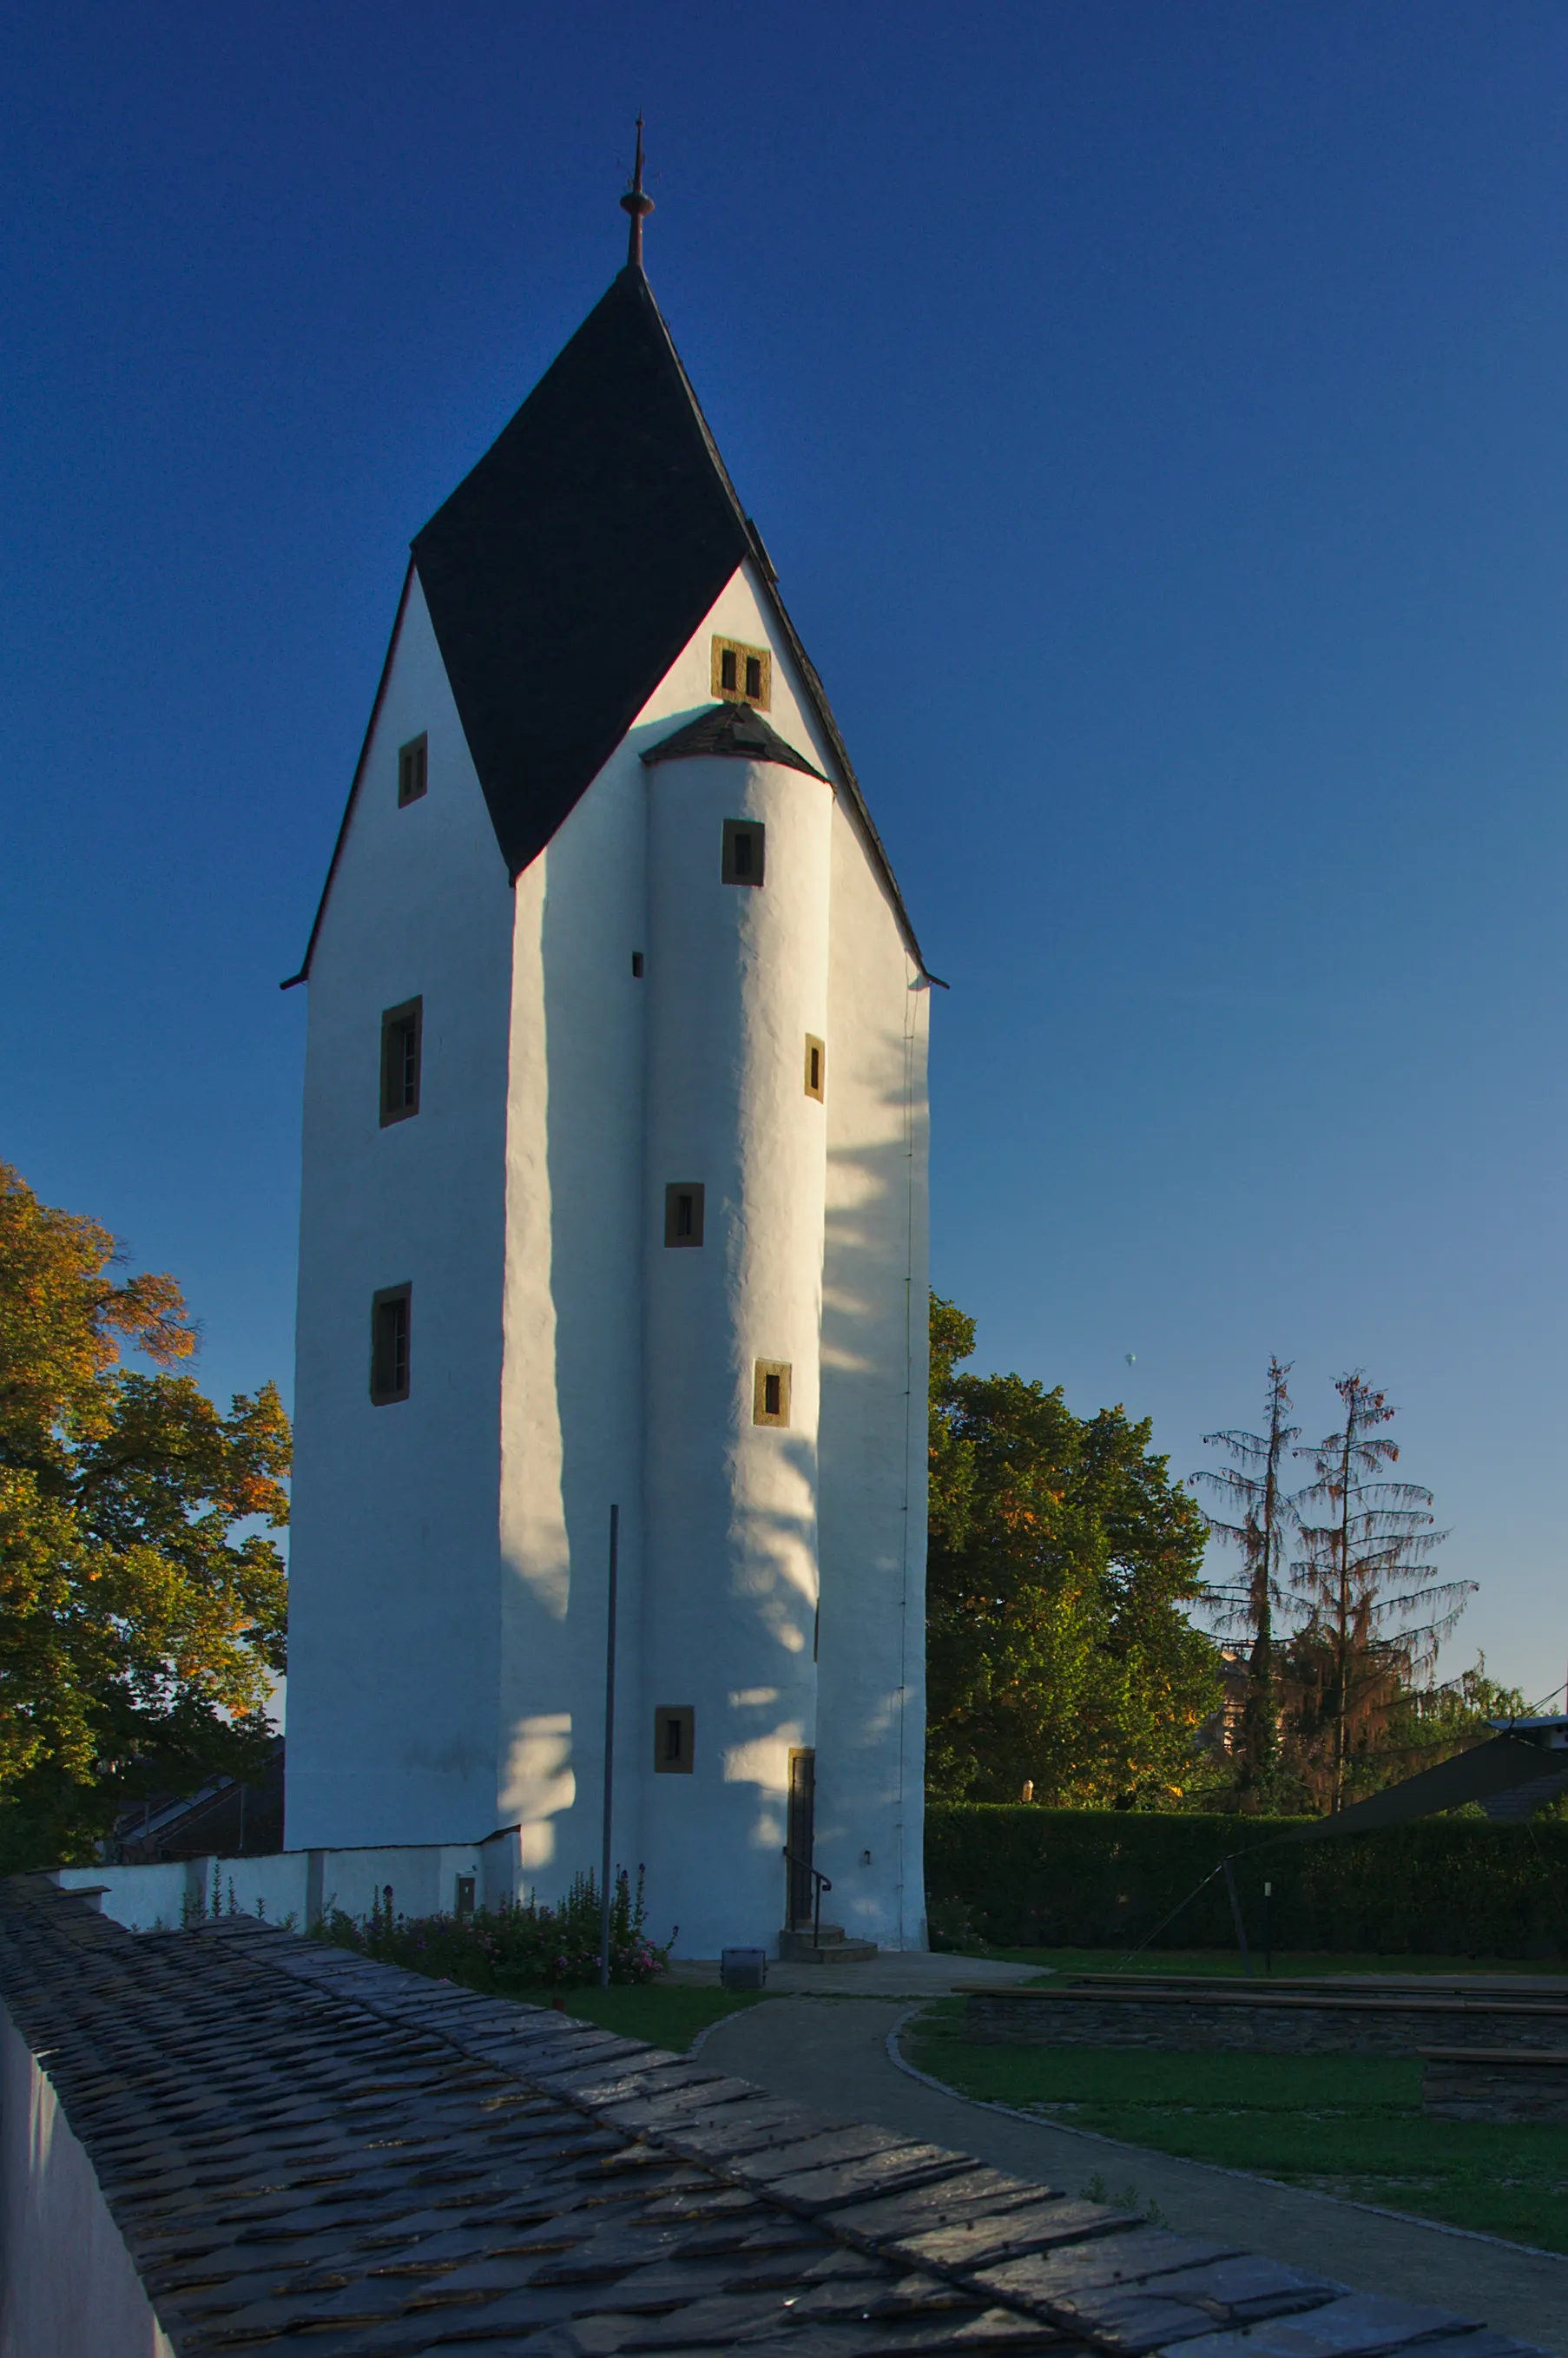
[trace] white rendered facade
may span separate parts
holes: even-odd
[[[784,1846],[791,1754],[816,1753],[816,1861],[835,1887],[823,1914],[882,1945],[922,1947],[927,979],[831,730],[762,569],[744,558],[544,848],[510,881],[416,569],[412,573],[311,954],[299,1298],[287,1827],[290,1849],[472,1842],[513,1826],[518,1885],[548,1898],[600,1859],[610,1507],[620,1509],[614,1859],[646,1868],[651,1931],[688,1955],[775,1941],[785,1910]],[[642,758],[713,703],[715,635],[769,652],[771,730],[819,775],[773,758]],[[383,1126],[378,1098],[382,1012],[417,997],[424,1009],[418,1113]],[[374,1406],[367,1381],[373,1295],[411,1287],[408,1397]],[[724,821],[766,828],[762,886],[722,881]],[[703,1188],[701,1246],[665,1244],[665,1188]],[[690,1768],[655,1768],[655,1713],[692,1713]],[[758,1361],[787,1368],[788,1425],[755,1422]],[[398,806],[398,747],[427,737],[427,791]],[[826,1045],[822,1098],[805,1087],[806,1036]]]

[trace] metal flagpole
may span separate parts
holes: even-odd
[[[601,1862],[600,1986],[607,1988],[610,1984],[612,1848],[612,1806],[618,1569],[619,1505],[611,1505],[608,1587],[606,1678]]]

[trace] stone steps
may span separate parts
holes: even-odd
[[[875,1943],[847,1938],[842,1927],[822,1923],[814,1931],[782,1931],[779,1939],[779,1962],[820,1964],[842,1964],[870,1961],[879,1953]]]

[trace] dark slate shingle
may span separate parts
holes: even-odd
[[[1530,2356],[1437,2311],[1346,2295],[1336,2286],[1031,2186],[957,2155],[817,2116],[709,2070],[524,2004],[486,1999],[248,1922],[135,1936],[39,1877],[0,1884],[0,1996],[49,2076],[178,2358],[308,2346],[316,2358],[436,2358],[437,2352],[568,2358],[743,2349],[759,2358],[890,2358],[1049,2348],[1064,2358],[1189,2350],[1195,2358],[1364,2358],[1419,2342],[1431,2358]]]

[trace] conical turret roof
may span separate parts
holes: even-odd
[[[762,713],[740,703],[721,702],[709,707],[641,755],[645,765],[696,757],[730,757],[790,767],[822,780],[824,773],[773,730]]]

